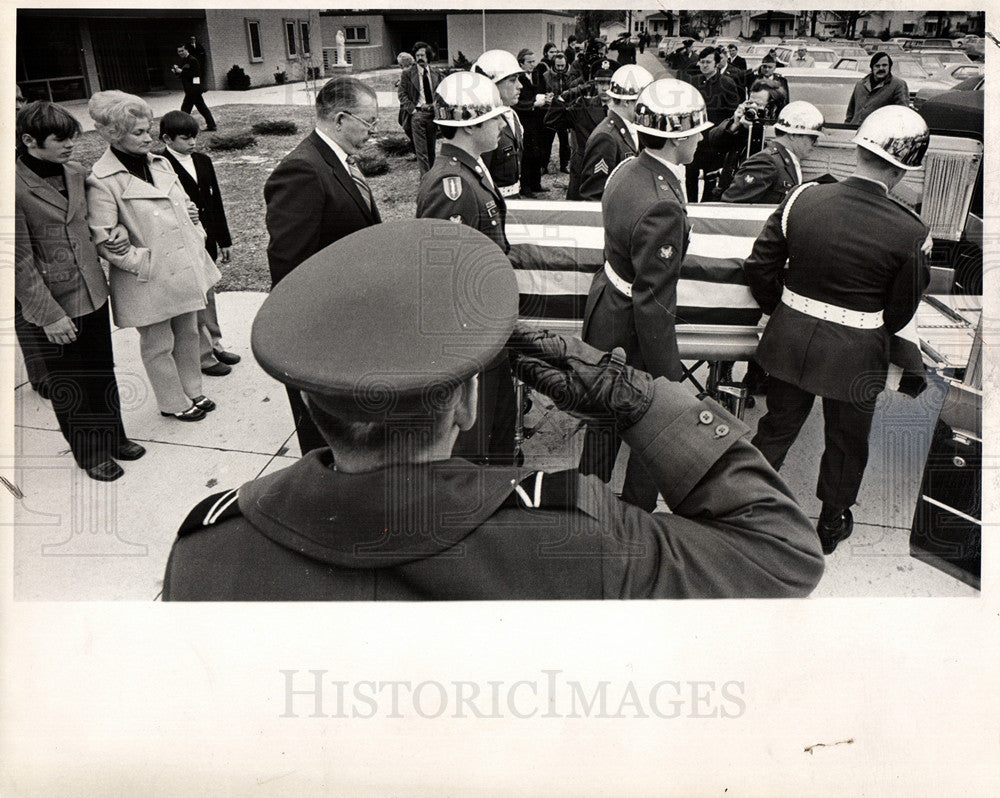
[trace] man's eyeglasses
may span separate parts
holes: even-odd
[[[371,134],[377,128],[378,122],[377,116],[374,120],[368,121],[348,111],[344,110],[339,113],[342,113],[353,118],[363,124]]]

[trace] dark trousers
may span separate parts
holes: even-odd
[[[855,503],[868,458],[870,429],[874,412],[874,401],[864,405],[823,397],[825,448],[821,459],[816,495],[823,503],[845,510]],[[776,470],[780,468],[790,447],[810,413],[815,396],[794,385],[777,379],[772,375],[768,377],[767,398],[767,412],[760,421],[752,442]]]
[[[552,148],[557,132],[554,128],[544,127],[541,133],[540,152],[540,160],[542,168],[546,168],[551,159],[551,154]],[[570,158],[569,131],[565,129],[559,129],[558,134],[560,144],[559,151],[559,159],[560,169],[564,169],[568,166]]]
[[[693,160],[686,168],[686,188],[688,202],[699,202],[698,189],[698,179],[701,172],[711,172],[723,166],[723,155],[719,151],[708,147],[704,139],[696,149]]]
[[[186,113],[190,113],[192,107],[196,108],[204,118],[207,128],[215,128],[216,124],[213,116],[210,110],[204,102],[203,93],[200,87],[192,87],[185,88],[184,96],[180,110]]]
[[[310,451],[328,446],[328,444],[316,426],[301,396],[300,389],[289,386],[286,386],[289,402],[293,417],[297,437],[302,456]]]
[[[43,334],[41,343],[32,331],[40,329],[23,318],[20,302],[15,299],[14,319],[15,331],[21,350],[30,384],[36,391],[40,389],[48,376],[44,358],[47,351],[55,351],[58,345],[50,343]]]
[[[414,111],[411,120],[411,130],[413,143],[421,176],[427,172],[435,160],[436,138],[436,129],[433,119],[433,111],[419,109]]]
[[[532,191],[540,188],[541,171],[542,167],[541,154],[541,131],[533,123],[525,124],[524,137],[524,146],[521,165],[520,179],[522,190]]]
[[[517,410],[511,370],[507,353],[504,349],[500,354],[479,376],[477,419],[473,427],[460,433],[453,448],[453,456],[464,458],[478,464],[509,465],[513,462],[515,427]]]
[[[613,421],[589,423],[586,431],[583,450],[578,470],[584,474],[593,474],[606,483],[610,481],[614,466],[622,441],[615,429]],[[658,492],[658,487],[638,455],[632,452],[629,457],[621,496],[622,500],[650,512],[655,511]]]
[[[115,375],[108,306],[106,304],[94,312],[72,319],[79,333],[74,343],[59,345],[50,343],[41,327],[30,325],[29,333],[44,352],[44,362],[47,369],[51,403],[61,430],[79,466],[87,469],[113,457],[126,436],[121,417],[120,398]]]

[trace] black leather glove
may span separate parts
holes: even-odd
[[[927,388],[927,381],[923,375],[905,370],[899,381],[898,392],[914,399]]]
[[[648,410],[653,398],[653,378],[648,373],[625,365],[625,351],[618,347],[610,353],[603,352],[575,338],[568,338],[546,331],[517,324],[508,343],[515,374],[528,385],[551,398],[559,409],[584,417],[599,417],[612,414],[619,430],[624,431],[636,423]]]

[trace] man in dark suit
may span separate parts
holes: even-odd
[[[698,67],[701,73],[693,82],[705,101],[709,118],[713,125],[717,125],[732,115],[742,98],[741,91],[731,77],[720,74],[719,69],[722,57],[715,48],[705,48],[699,54]],[[706,137],[701,143],[687,170],[686,185],[688,200],[692,202],[698,201],[699,177],[700,172],[707,174],[723,166],[724,153],[717,150]]]
[[[731,67],[742,72],[746,72],[748,68],[747,62],[743,57],[738,55],[738,46],[734,44],[729,44],[727,48],[728,54],[728,60]]]
[[[692,159],[703,131],[711,127],[703,98],[692,86],[675,78],[653,81],[639,94],[635,104],[635,125],[639,135],[640,155],[623,163],[609,179],[602,198],[605,267],[594,276],[586,304],[582,336],[584,341],[603,350],[623,349],[625,363],[676,382],[684,378],[675,333],[678,280],[690,233],[683,185],[684,165]],[[609,481],[621,440],[613,424],[588,425],[579,471]],[[652,513],[656,506],[657,486],[638,457],[630,457],[622,493],[622,499]]]
[[[377,206],[363,175],[351,159],[366,142],[377,124],[378,106],[375,91],[353,76],[331,79],[321,90],[316,99],[317,122],[315,130],[282,160],[265,183],[266,223],[269,235],[268,260],[273,286],[309,257],[344,236],[381,221]],[[297,389],[288,390],[302,454],[324,445],[323,440],[308,414]]]
[[[189,53],[187,44],[180,44],[177,48],[177,55],[178,59],[171,69],[181,80],[184,92],[184,96],[181,106],[181,111],[189,114],[193,107],[200,112],[206,123],[206,131],[216,131],[216,124],[214,118],[203,97],[204,89],[204,84],[202,76],[203,66],[196,58]]]
[[[409,114],[413,142],[421,175],[426,173],[435,160],[436,132],[433,113],[434,93],[441,78],[440,73],[428,65],[434,54],[433,48],[425,42],[416,42],[413,48],[414,64],[402,72],[397,90],[401,113]]]
[[[205,247],[211,258],[223,264],[229,263],[232,241],[214,168],[210,157],[195,150],[199,128],[196,118],[181,111],[170,111],[160,119],[160,139],[166,147],[161,154],[169,161],[188,196],[198,209],[199,221],[206,233]],[[222,344],[222,334],[217,311],[214,288],[209,288],[206,297],[206,307],[198,312],[198,326],[201,343],[201,371],[208,376],[224,376],[232,372],[232,366],[240,362],[240,356],[225,350]]]
[[[830,554],[854,529],[850,508],[855,502],[868,457],[868,439],[877,396],[885,387],[891,337],[909,322],[930,279],[926,259],[932,245],[926,223],[887,194],[909,170],[919,169],[930,138],[927,125],[915,111],[901,107],[885,107],[870,115],[853,140],[858,146],[856,173],[842,181],[823,185],[808,183],[792,191],[766,223],[743,267],[752,293],[769,319],[755,358],[769,374],[766,411],[753,442],[777,470],[811,410],[815,397],[822,396],[826,443],[819,470],[817,496],[823,503],[817,529],[824,553]]]

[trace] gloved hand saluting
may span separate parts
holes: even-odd
[[[616,348],[611,353],[603,352],[579,340],[517,324],[508,343],[515,374],[528,385],[551,398],[558,408],[581,417],[602,417],[612,413],[619,431],[624,431],[636,423],[649,408],[653,398],[653,377],[647,373],[626,365],[624,349]]]

